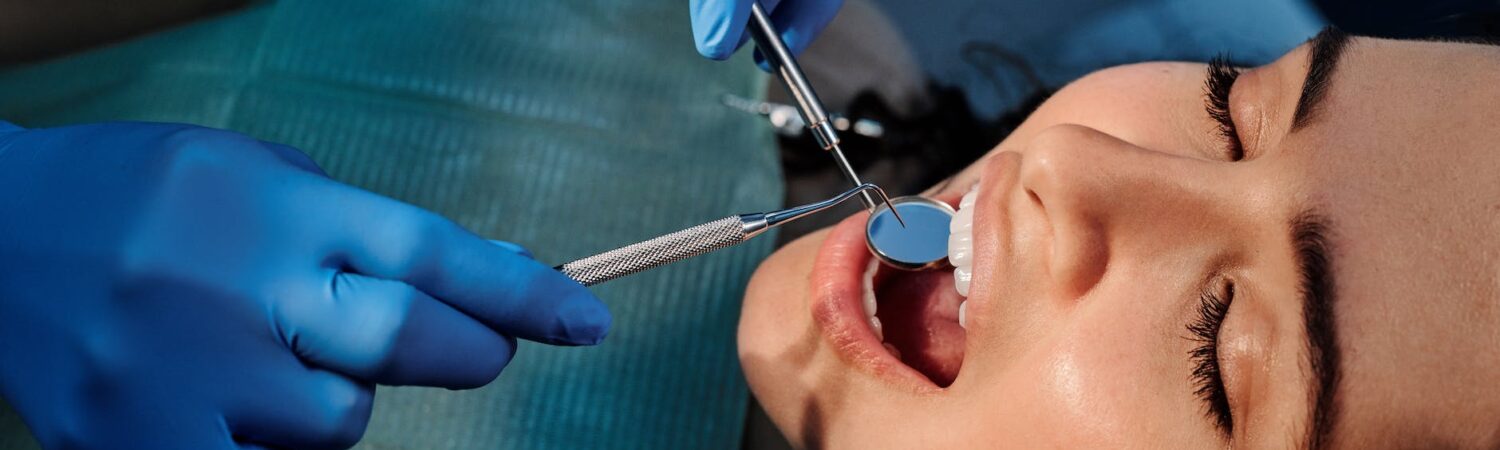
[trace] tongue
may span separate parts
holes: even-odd
[[[881,267],[873,279],[873,287],[878,305],[877,314],[882,324],[884,341],[897,349],[901,360],[941,387],[950,385],[959,372],[964,354],[965,330],[958,325],[957,314],[960,302],[965,299],[955,291],[952,270],[929,270],[914,272]]]

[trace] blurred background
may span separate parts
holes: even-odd
[[[688,36],[687,0],[513,2],[466,0],[319,1],[177,0],[0,0],[0,118],[33,127],[107,120],[176,121],[226,128],[302,148],[340,180],[441,212],[484,235],[526,243],[544,260],[560,261],[720,216],[821,200],[846,187],[827,156],[811,143],[777,82],[754,69],[744,52],[727,63],[699,59]],[[1266,63],[1331,23],[1356,34],[1386,37],[1482,38],[1500,35],[1500,0],[1220,0],[847,0],[843,11],[800,60],[831,112],[840,116],[845,151],[861,174],[894,195],[914,194],[942,180],[992,148],[1053,90],[1095,69],[1150,60],[1204,61],[1222,52],[1241,65]],[[602,348],[566,351],[529,347],[498,383],[471,394],[382,387],[371,428],[360,448],[786,448],[785,442],[755,405],[738,372],[732,337],[744,280],[773,246],[827,225],[857,208],[852,204],[781,230],[777,241],[747,246],[600,287],[617,316],[617,334]],[[15,415],[0,405],[0,449],[34,448]],[[583,226],[605,217],[607,227]]]

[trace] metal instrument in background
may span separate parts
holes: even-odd
[[[720,98],[723,104],[735,109],[766,118],[776,130],[778,135],[789,138],[799,138],[810,132],[803,117],[795,106],[779,103],[751,99],[731,94],[725,94]],[[886,126],[877,120],[866,118],[850,119],[835,113],[829,116],[834,128],[842,132],[851,132],[859,136],[872,139],[880,139],[886,137]]]
[[[756,1],[751,7],[751,16],[748,29],[758,48],[770,67],[778,76],[795,102],[809,130],[823,149],[830,152],[843,175],[856,187],[863,183],[839,148],[840,141],[835,128],[819,99],[789,49],[780,38],[764,8]],[[877,205],[867,192],[860,192],[861,199],[866,208],[873,211]]]
[[[586,287],[741,243],[777,226],[832,207],[854,196],[872,191],[882,199],[884,205],[891,209],[890,200],[882,189],[872,184],[864,183],[829,200],[773,212],[734,215],[564,264],[554,268]],[[904,226],[904,222],[897,213],[896,220]]]

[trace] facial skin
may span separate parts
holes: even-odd
[[[950,386],[940,387],[881,350],[867,325],[841,317],[837,307],[860,294],[847,281],[867,264],[861,241],[864,214],[789,244],[761,265],[747,293],[739,333],[740,355],[752,390],[781,430],[799,447],[964,448],[980,445],[1024,448],[1407,447],[1497,448],[1500,442],[1500,188],[1500,48],[1480,45],[1352,38],[1331,74],[1320,102],[1300,127],[1292,127],[1309,64],[1309,44],[1241,75],[1230,94],[1230,112],[1244,147],[1244,159],[1230,162],[1216,123],[1204,111],[1204,65],[1154,62],[1099,71],[1059,91],[989,155],[928,194],[949,201],[979,182],[974,228],[975,274],[968,302],[961,368]],[[1330,389],[1320,389],[1307,333],[1305,287],[1292,224],[1311,217],[1324,225],[1332,299],[1327,305],[1336,377]],[[1190,353],[1200,345],[1189,331],[1204,292],[1221,293],[1231,284],[1234,295],[1216,341],[1232,421],[1231,433],[1219,427],[1197,390]],[[884,312],[904,300],[877,296]],[[1319,396],[1325,397],[1320,426],[1313,410]]]

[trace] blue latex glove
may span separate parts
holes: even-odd
[[[580,285],[517,251],[520,247],[492,243],[431,212],[335,182],[297,150],[224,131],[170,124],[112,123],[26,131],[0,121],[0,391],[47,448],[233,449],[238,448],[345,448],[359,440],[369,417],[374,384],[473,388],[492,381],[513,356],[518,338],[563,345],[598,343],[612,321],[606,307]]]
[[[716,60],[723,60],[728,58],[750,38],[745,28],[749,24],[751,5],[755,0],[691,0],[690,4],[693,33],[698,51],[704,56]],[[783,39],[790,50],[795,54],[800,54],[835,16],[844,0],[761,0],[761,4],[770,15],[775,29],[780,30]],[[766,69],[763,59],[757,52],[756,62]]]

